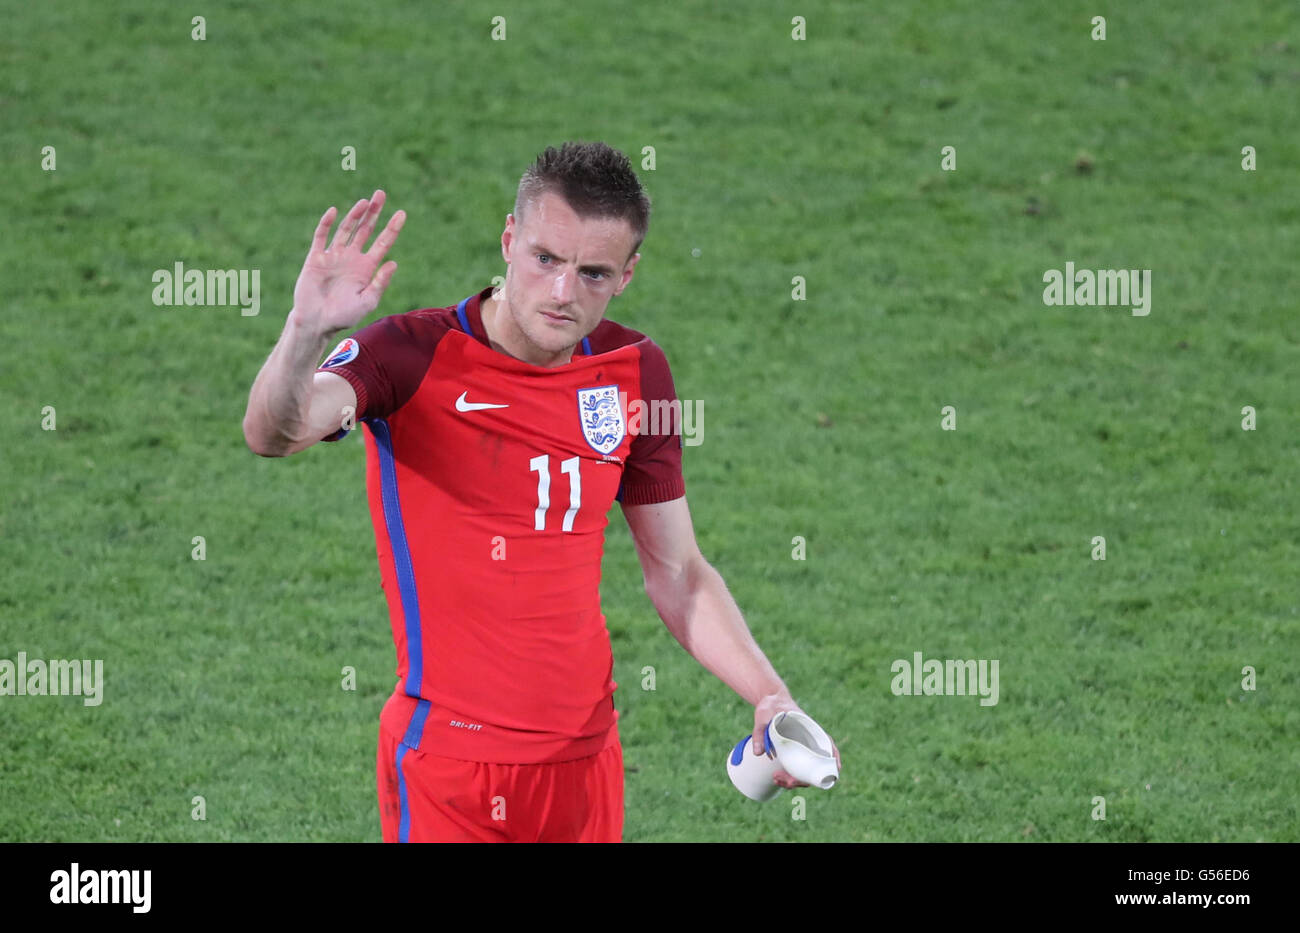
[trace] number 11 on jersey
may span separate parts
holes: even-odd
[[[546,513],[550,505],[550,475],[548,455],[539,455],[529,460],[530,472],[538,472],[537,499],[538,503],[535,512],[535,530],[540,531],[545,529]],[[581,504],[580,458],[575,456],[561,462],[561,472],[569,476],[569,507],[565,513],[562,524],[562,532],[572,532],[575,518]]]

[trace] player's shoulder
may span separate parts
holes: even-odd
[[[642,397],[671,399],[675,397],[674,383],[667,357],[662,349],[653,339],[641,332],[613,321],[605,320],[588,336],[593,355],[611,352],[624,347],[633,347],[636,353],[635,363]]]
[[[385,360],[393,358],[428,360],[446,334],[456,328],[456,310],[452,308],[420,308],[381,317],[354,333],[355,348],[349,355],[349,359],[359,354]],[[340,349],[351,342],[346,340]]]
[[[664,352],[656,342],[644,333],[609,319],[605,319],[593,330],[588,339],[593,355],[605,353],[627,346],[635,347],[643,358],[649,357],[664,359]]]
[[[456,310],[453,306],[438,308],[420,308],[381,317],[366,327],[358,334],[373,330],[376,334],[398,332],[409,337],[439,337],[450,329],[456,326]]]

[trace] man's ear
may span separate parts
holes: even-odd
[[[622,279],[613,294],[615,297],[619,295],[626,289],[632,278],[635,267],[641,257],[641,253],[635,253],[630,259],[623,272]]]
[[[514,214],[507,214],[506,224],[501,237],[502,256],[506,263],[510,264],[510,258],[509,254],[515,231]]]

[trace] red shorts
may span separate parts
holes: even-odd
[[[382,837],[385,842],[616,842],[622,841],[624,779],[621,746],[617,738],[599,754],[568,761],[536,764],[493,764],[445,758],[406,746],[382,727],[379,733],[377,771]]]

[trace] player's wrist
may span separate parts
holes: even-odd
[[[767,690],[761,693],[758,700],[754,705],[756,710],[764,709],[773,711],[797,705],[786,687],[782,686]]]
[[[322,342],[327,342],[343,332],[346,328],[327,326],[323,321],[323,315],[318,311],[311,309],[305,310],[297,305],[293,305],[288,316],[288,324],[298,336]]]

